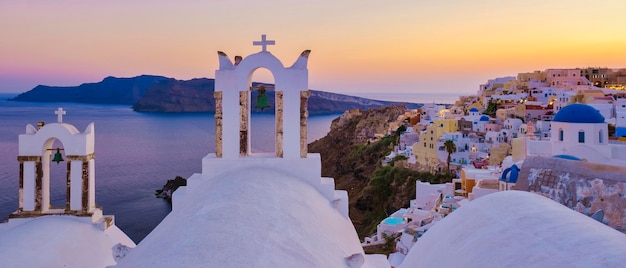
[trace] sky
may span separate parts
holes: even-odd
[[[37,85],[70,86],[99,81],[108,76],[127,77],[148,74],[184,79],[204,77],[213,78],[218,64],[217,51],[223,51],[230,56],[240,55],[245,56],[260,51],[260,47],[251,45],[263,34],[277,43],[267,49],[289,67],[303,50],[312,49],[309,59],[309,85],[311,89],[345,93],[360,92],[371,93],[392,92],[415,93],[475,93],[480,85],[490,79],[550,68],[604,67],[615,68],[626,67],[626,37],[624,33],[626,0],[527,0],[521,1],[499,0],[440,0],[434,1],[400,0],[389,1],[351,0],[248,0],[178,0],[107,0],[0,0],[0,92],[24,92]],[[260,70],[254,73],[253,81],[274,82],[268,71]]]

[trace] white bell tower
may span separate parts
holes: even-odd
[[[94,123],[89,124],[82,134],[72,125],[62,122],[63,116],[67,113],[60,108],[54,113],[58,115],[57,123],[45,124],[41,122],[37,128],[30,124],[26,126],[26,133],[19,135],[19,150],[17,159],[19,163],[19,209],[10,216],[16,218],[55,214],[67,214],[81,216],[91,216],[96,212],[101,214],[101,210],[96,208],[95,197]],[[50,161],[63,161],[67,163],[66,192],[66,198],[65,207],[57,208],[50,206]],[[59,141],[62,145],[61,147],[53,147],[55,140]],[[64,151],[66,159],[62,160],[60,151]],[[57,154],[53,160],[53,153]]]
[[[309,95],[307,62],[310,51],[305,49],[291,67],[284,67],[281,61],[279,60],[267,50],[267,45],[274,45],[275,41],[266,39],[266,35],[262,35],[261,41],[254,41],[252,45],[259,45],[263,49],[259,52],[248,56],[234,65],[224,52],[218,52],[219,62],[219,68],[215,73],[216,125],[216,154],[218,158],[233,159],[243,157],[247,157],[251,155],[250,141],[252,133],[250,133],[250,89],[252,75],[258,68],[265,68],[273,74],[275,81],[276,104],[275,108],[276,148],[274,157],[283,158],[307,158],[306,126],[308,114],[307,109],[307,102]]]
[[[261,46],[261,51],[243,58],[236,55],[234,64],[224,52],[218,52],[219,68],[215,73],[215,92],[216,110],[215,114],[216,130],[216,144],[215,153],[210,153],[202,159],[202,174],[195,174],[187,180],[187,188],[175,191],[173,199],[173,209],[185,202],[183,197],[186,191],[193,191],[194,185],[215,179],[237,179],[229,175],[243,169],[269,170],[283,174],[285,178],[299,179],[305,181],[314,187],[336,207],[348,219],[348,199],[346,191],[335,190],[334,179],[321,176],[321,160],[319,154],[307,152],[307,136],[308,100],[310,93],[308,89],[308,73],[307,64],[310,50],[304,50],[290,67],[285,67],[282,62],[267,50],[267,46],[276,44],[274,40],[268,40],[263,34],[260,42],[255,40],[252,44]],[[256,133],[250,133],[250,88],[252,75],[258,68],[265,68],[271,72],[275,81],[275,133],[276,149],[274,154],[251,153],[250,137]]]

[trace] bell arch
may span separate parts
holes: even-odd
[[[42,210],[54,210],[56,211],[61,209],[70,211],[69,203],[70,205],[70,184],[69,177],[67,174],[70,168],[67,164],[68,163],[67,158],[64,153],[64,146],[62,142],[54,137],[52,137],[45,141],[41,151],[42,174],[42,190],[41,194],[42,202]],[[60,193],[55,193],[55,190],[61,190],[63,196],[62,205],[61,205],[53,200],[56,195],[57,199]]]
[[[273,44],[273,41],[267,41],[263,36],[263,41],[253,43],[263,45],[263,50],[236,61],[234,65],[224,52],[218,52],[220,67],[215,73],[216,123],[216,156],[222,158],[249,157],[249,127],[250,109],[247,109],[250,100],[248,88],[254,71],[260,68],[265,68],[273,75],[275,84],[276,148],[275,157],[284,158],[305,158],[307,154],[306,149],[306,130],[308,90],[308,77],[307,62],[310,51],[304,51],[292,66],[286,68],[279,59],[266,50],[266,44]]]
[[[269,153],[278,156],[282,155],[282,151],[279,147],[282,135],[282,124],[281,117],[276,116],[283,113],[279,109],[278,103],[282,101],[275,86],[270,86],[265,84],[253,86],[253,77],[260,72],[265,72],[272,76],[273,84],[276,81],[271,71],[263,67],[259,67],[250,71],[247,80],[247,87],[240,89],[240,115],[241,119],[240,126],[240,156],[261,155]],[[255,152],[253,141],[261,132],[257,129],[253,123],[252,113],[260,110],[261,112],[265,109],[273,109],[274,122],[273,135],[274,148],[269,152]],[[270,103],[270,96],[273,91],[274,99],[274,104]]]
[[[17,159],[19,163],[19,206],[17,212],[10,217],[25,217],[50,214],[91,215],[96,208],[95,199],[95,182],[94,123],[89,124],[82,134],[73,126],[62,122],[59,115],[59,123],[43,124],[37,128],[31,125],[26,125],[26,134],[19,134],[19,147]],[[67,167],[66,174],[66,200],[64,208],[54,208],[50,206],[50,164],[57,149],[65,153],[64,161]],[[62,147],[54,146],[56,140]]]

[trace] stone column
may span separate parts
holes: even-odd
[[[19,176],[18,203],[18,209],[17,213],[19,213],[23,211],[24,205],[24,162],[18,158],[19,164]]]
[[[215,104],[215,114],[214,116],[216,124],[215,137],[216,135],[216,146],[215,148],[216,152],[216,157],[221,158],[222,156],[222,149],[223,151],[222,142],[222,138],[223,132],[222,128],[223,124],[222,119],[223,119],[222,108],[222,95],[223,95],[221,91],[216,91],[214,92]]]
[[[35,187],[34,191],[30,191],[28,197],[37,204],[37,199],[39,204],[39,212],[41,209],[41,184],[43,173],[41,169],[41,156],[18,156],[17,159],[19,162],[19,179],[18,202],[18,214],[24,211],[25,195],[24,189],[25,181],[25,162],[29,162],[33,164],[27,166],[35,167],[34,174],[35,174],[34,178],[29,178],[35,180]],[[39,187],[37,187],[37,181],[39,181]],[[37,210],[37,205],[35,205],[34,209]],[[36,194],[39,193],[39,195]]]
[[[43,183],[43,169],[41,161],[39,161],[35,163],[35,175],[36,173],[35,180],[35,211],[41,212],[42,210],[43,198],[43,189],[42,191]]]
[[[82,211],[84,214],[88,213],[89,209],[89,161],[87,160],[83,160],[82,163]]]
[[[248,126],[249,110],[249,91],[239,91],[240,105],[240,157],[246,157],[248,154],[248,142],[249,130]]]
[[[308,107],[308,99],[310,96],[310,90],[300,91],[300,154],[301,158],[306,158],[308,153],[307,132]]]
[[[66,156],[68,163],[68,176],[66,212],[73,212],[82,215],[89,215],[92,203],[95,205],[95,200],[91,203],[89,198],[92,198],[90,180],[90,161],[96,157],[93,153],[88,155],[68,155]]]
[[[66,198],[65,211],[66,213],[70,212],[71,188],[71,163],[68,158],[66,172]]]
[[[275,139],[276,151],[276,157],[283,158],[283,123],[284,119],[283,114],[284,104],[283,91],[275,91],[276,114],[275,115],[276,141]]]

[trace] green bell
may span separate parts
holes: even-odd
[[[258,90],[258,93],[256,102],[254,106],[254,108],[259,109],[262,111],[266,108],[271,107],[271,106],[269,103],[265,88],[264,86],[260,86]]]
[[[57,163],[58,166],[59,162],[64,161],[64,160],[60,152],[60,150],[58,147],[57,150],[52,160],[52,161]]]

